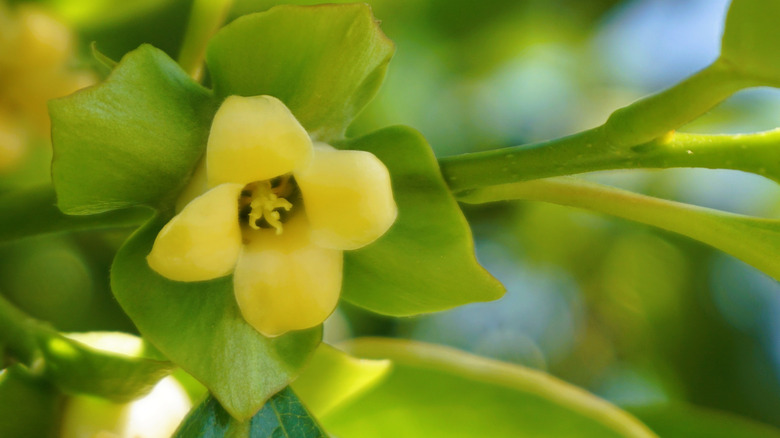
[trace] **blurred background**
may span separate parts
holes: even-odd
[[[686,238],[621,220],[548,204],[515,202],[465,208],[475,235],[478,259],[509,291],[499,302],[476,304],[430,316],[405,319],[384,318],[344,304],[327,325],[326,337],[333,341],[363,335],[394,336],[444,344],[485,356],[542,369],[621,405],[679,401],[726,410],[780,426],[780,284],[739,261]],[[398,48],[381,92],[349,130],[355,136],[392,124],[412,125],[427,137],[438,157],[562,137],[603,123],[611,112],[644,95],[668,87],[716,59],[727,0],[371,0],[374,12]],[[5,4],[0,24],[32,5],[62,25],[72,39],[46,67],[66,85],[41,91],[51,79],[29,78],[38,104],[22,104],[10,91],[18,89],[19,71],[42,71],[33,58],[23,67],[0,56],[0,142],[0,192],[47,182],[50,154],[43,102],[103,76],[107,71],[91,54],[90,43],[114,60],[146,41],[176,57],[192,0],[52,0]],[[0,292],[27,312],[65,331],[134,329],[110,294],[107,275],[112,256],[130,230],[30,239],[0,248]],[[746,214],[775,217],[780,213],[780,189],[762,177],[730,171],[678,169],[659,171],[605,172],[587,176],[602,182],[661,197]],[[773,89],[755,89],[741,92],[682,131],[705,133],[752,132],[780,127],[780,93]],[[266,9],[278,3],[317,3],[236,0],[230,17]],[[5,24],[0,25],[0,53],[10,53],[16,41]],[[7,126],[25,127],[12,132]]]

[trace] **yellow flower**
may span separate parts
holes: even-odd
[[[392,194],[389,172],[379,158],[365,151],[337,150],[324,143],[313,142],[286,106],[276,98],[268,96],[231,96],[226,99],[214,117],[208,142],[205,163],[183,194],[183,209],[159,232],[147,261],[152,269],[170,279],[180,281],[204,281],[234,273],[233,285],[236,299],[244,319],[264,336],[277,336],[289,331],[313,327],[322,323],[335,308],[340,293],[342,277],[342,251],[360,248],[374,241],[387,231],[396,218],[397,210]]]

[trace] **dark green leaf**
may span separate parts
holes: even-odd
[[[467,222],[443,180],[433,153],[424,138],[411,128],[393,127],[341,144],[343,148],[364,150],[375,154],[390,170],[394,194],[399,212],[397,221],[387,233],[377,241],[359,250],[345,252],[343,297],[352,303],[379,313],[402,316],[438,311],[473,302],[495,300],[503,295],[504,287],[481,267],[475,259],[472,236]]]
[[[393,44],[382,34],[367,4],[323,5],[314,7],[280,6],[265,12],[241,17],[221,30],[212,40],[207,50],[207,62],[216,92],[221,98],[230,95],[273,95],[285,103],[310,134],[323,141],[329,141],[340,137],[349,123],[374,95],[383,80],[387,65],[394,50]]]
[[[17,364],[0,372],[0,405],[2,409],[0,413],[0,437],[22,437],[53,438],[57,436],[58,418],[62,402],[62,398],[56,390],[47,382],[31,377],[27,371]]]
[[[298,399],[291,389],[285,388],[273,397],[251,420],[250,438],[281,438],[285,437],[306,438],[327,438],[327,436],[316,421]]]
[[[541,372],[477,357],[444,347],[401,340],[363,339],[347,345],[348,350],[360,357],[373,358],[387,358],[393,361],[393,368],[388,378],[364,394],[321,418],[323,425],[330,433],[341,438],[392,438],[417,436],[429,438],[469,438],[473,437],[508,438],[526,437],[545,438],[561,438],[656,437],[651,431],[629,414],[582,390]]]
[[[773,427],[727,413],[678,404],[668,405],[637,407],[628,408],[628,410],[642,420],[660,436],[667,438],[780,438],[780,430]]]
[[[182,423],[173,438],[216,438],[231,437],[242,438],[248,436],[248,424],[239,422],[233,418],[226,412],[215,398],[208,396],[204,401],[191,411]]]
[[[210,125],[216,106],[210,92],[194,82],[164,53],[147,44],[127,55],[104,83],[50,103],[54,154],[52,173],[59,206],[64,212],[72,214],[90,214],[136,205],[153,205],[172,200],[187,182],[205,147]]]
[[[244,321],[235,301],[231,276],[204,282],[177,282],[166,279],[149,268],[145,258],[165,220],[159,217],[143,227],[127,241],[116,256],[112,270],[112,288],[121,306],[133,320],[143,335],[165,355],[204,384],[235,418],[246,419],[253,415],[269,397],[289,384],[320,341],[321,327],[272,338],[262,336]]]
[[[151,210],[141,207],[86,216],[76,216],[63,214],[56,206],[56,198],[53,188],[49,185],[7,193],[0,195],[0,209],[3,213],[0,217],[0,242],[4,242],[36,235],[65,232],[121,228],[137,226],[143,223],[151,215]]]
[[[268,400],[261,410],[256,414],[249,421],[242,423],[232,418],[222,409],[217,400],[210,396],[189,414],[180,427],[174,438],[206,437],[211,438],[234,437],[239,438],[326,438],[327,436],[316,421],[298,399],[291,389],[285,388]]]

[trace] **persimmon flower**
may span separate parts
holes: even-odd
[[[246,321],[265,336],[277,336],[289,331],[312,327],[321,324],[336,307],[342,283],[342,251],[360,248],[374,241],[387,231],[396,218],[397,209],[393,198],[388,170],[376,156],[366,151],[338,150],[324,143],[312,142],[305,130],[281,101],[271,96],[231,97],[226,99],[215,115],[208,140],[205,163],[182,196],[187,205],[159,232],[147,261],[152,269],[171,280],[184,281],[204,281],[234,273],[233,284],[238,307]]]

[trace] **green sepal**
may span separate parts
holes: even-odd
[[[341,438],[388,437],[420,436],[430,438],[471,437],[512,438],[524,436],[557,438],[561,437],[596,438],[620,437],[657,438],[648,428],[629,414],[599,398],[542,372],[478,357],[445,347],[397,339],[360,339],[342,346],[358,357],[377,359],[386,358],[394,363],[388,378],[362,395],[320,419],[324,427],[332,434]]]
[[[745,77],[761,81],[768,85],[780,86],[780,53],[777,49],[780,44],[780,27],[778,23],[780,16],[780,3],[776,0],[733,0],[730,5],[726,20],[721,49],[721,60],[726,62],[731,68]]]
[[[255,438],[279,438],[284,437],[307,438],[328,438],[326,434],[291,389],[285,388],[268,400],[261,410],[248,421],[240,422],[230,417],[220,405],[217,400],[210,396],[206,399],[189,414],[175,434],[174,438],[206,437]]]
[[[388,232],[377,241],[361,249],[344,252],[344,276],[342,297],[352,303],[378,313],[397,316],[405,316],[438,311],[473,302],[488,301],[500,298],[504,292],[503,286],[477,263],[470,228],[459,207],[444,181],[435,158],[425,139],[416,131],[407,127],[390,127],[365,136],[338,144],[340,148],[363,150],[373,153],[386,165],[391,175],[394,197],[398,207],[398,218]]]
[[[243,421],[256,413],[267,399],[290,383],[321,340],[321,327],[293,332],[274,338],[266,338],[247,324],[240,313],[234,297],[232,275],[205,282],[178,282],[166,279],[150,269],[146,260],[158,232],[167,221],[166,217],[158,217],[144,226],[128,239],[115,258],[111,273],[112,289],[121,306],[134,322],[144,337],[170,359],[205,385],[233,417]]]
[[[108,78],[101,84],[50,102],[54,156],[52,164],[52,175],[60,209],[67,214],[91,214],[137,205],[158,205],[171,202],[187,182],[205,148],[211,122],[217,106],[211,92],[197,84],[182,71],[177,64],[161,51],[148,45],[144,45],[124,57]]]
[[[291,6],[279,6],[264,12],[241,17],[219,31],[210,42],[205,56],[216,94],[223,98],[230,95],[271,95],[282,100],[311,135],[319,140],[328,142],[341,137],[350,122],[375,94],[384,78],[387,65],[394,51],[393,43],[384,37],[367,4],[349,4],[345,5],[322,5],[313,7]]]

